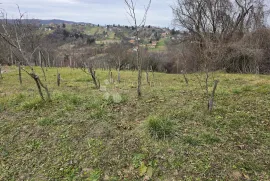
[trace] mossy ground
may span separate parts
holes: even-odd
[[[63,68],[59,69],[62,78],[61,87],[56,86],[56,68],[50,68],[46,71],[47,77],[47,84],[52,96],[52,102],[43,102],[38,95],[34,81],[27,75],[23,73],[23,85],[19,84],[17,70],[13,67],[6,67],[8,73],[3,74],[3,78],[0,82],[0,180],[147,180],[270,180],[270,76],[258,75],[232,75],[219,72],[215,73],[215,78],[220,80],[216,93],[214,110],[211,114],[207,110],[207,101],[195,75],[188,75],[189,85],[186,85],[181,75],[170,75],[159,73],[150,76],[151,82],[151,87],[143,79],[142,99],[136,99],[136,72],[122,71],[122,83],[108,84],[108,71],[96,70],[97,75],[101,82],[101,90],[95,90],[90,77],[79,69]],[[167,133],[163,136],[153,136],[153,130],[158,133],[164,130],[164,125]],[[38,73],[43,81],[41,71],[36,67]],[[117,77],[116,71],[113,76]]]

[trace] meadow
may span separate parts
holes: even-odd
[[[148,85],[144,74],[143,78],[142,97],[137,99],[136,88],[137,73],[130,71],[121,71],[121,82],[110,83],[108,79],[108,71],[96,70],[96,74],[101,84],[100,90],[95,89],[91,77],[79,69],[63,68],[57,69],[61,75],[61,85],[57,87],[56,80],[57,68],[51,68],[46,69],[47,82],[45,81],[39,68],[35,67],[36,71],[42,80],[48,87],[52,96],[52,101],[41,101],[34,81],[28,75],[23,72],[23,85],[19,84],[17,67],[5,67],[6,72],[0,80],[0,180],[87,180],[91,181],[106,180],[112,181],[123,180],[131,181],[144,180],[162,181],[185,180],[270,180],[270,75],[227,74],[223,72],[214,72],[209,80],[210,90],[214,79],[219,80],[215,98],[214,109],[211,113],[207,109],[207,101],[205,93],[200,84],[204,85],[205,74],[187,74],[189,85],[186,84],[182,75],[158,73],[148,74],[152,84]],[[113,75],[117,81],[117,74],[115,70]]]

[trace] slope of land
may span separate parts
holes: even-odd
[[[170,75],[158,73],[151,74],[151,87],[143,80],[143,96],[140,100],[136,98],[136,72],[122,72],[122,83],[109,84],[106,71],[96,70],[97,75],[101,82],[101,90],[94,89],[90,77],[79,69],[73,69],[65,68],[59,69],[62,78],[61,87],[56,87],[56,69],[51,68],[46,71],[47,77],[47,83],[52,95],[52,102],[44,102],[39,99],[34,81],[23,73],[23,85],[19,86],[16,68],[9,68],[0,83],[0,180],[135,180],[229,180],[270,180],[270,77],[261,75],[232,75],[221,73],[215,73],[215,78],[220,80],[216,94],[215,110],[211,113],[208,112],[204,93],[195,75],[188,75],[189,85],[187,86],[180,75]],[[202,82],[204,77],[200,74]],[[40,70],[36,71],[42,75]]]

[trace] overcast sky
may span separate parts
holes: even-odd
[[[105,25],[106,24],[114,24],[129,25],[128,16],[126,12],[126,7],[123,0],[0,0],[1,6],[8,14],[9,18],[14,18],[18,17],[18,12],[16,4],[19,5],[22,12],[27,12],[28,18],[45,19],[58,19],[74,21],[81,22],[86,22]],[[175,0],[152,0],[151,8],[150,8],[146,24],[165,27],[172,27],[172,12],[169,6],[173,4]],[[147,0],[134,0],[137,2],[136,5],[137,13],[139,17],[143,15],[144,8],[147,4]]]
[[[16,4],[20,6],[22,12],[27,12],[28,18],[43,19],[59,19],[80,22],[87,22],[91,23],[104,25],[109,24],[113,24],[130,25],[126,11],[124,0],[0,0],[0,7],[6,10],[8,14],[9,18],[18,18],[18,12]],[[165,27],[172,27],[172,21],[173,17],[170,5],[173,5],[176,0],[153,0],[148,14],[147,19],[146,25],[151,25]],[[144,9],[147,4],[147,0],[133,0],[137,2],[136,5],[137,14],[140,18],[144,13]],[[268,9],[270,6],[270,0],[265,0],[265,5],[266,3]]]

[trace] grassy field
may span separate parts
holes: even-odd
[[[63,68],[59,69],[62,79],[61,87],[56,87],[56,68],[51,68],[46,71],[47,77],[47,84],[52,96],[52,101],[44,102],[39,98],[35,84],[28,75],[23,74],[23,86],[19,84],[17,72],[14,67],[6,67],[0,85],[0,180],[87,180],[91,181],[106,180],[116,181],[121,180],[131,181],[146,180],[160,181],[187,180],[270,180],[270,76],[256,75],[236,75],[219,72],[214,73],[215,78],[220,80],[216,94],[214,111],[210,114],[207,110],[207,101],[198,80],[194,74],[188,75],[189,85],[186,85],[181,75],[172,75],[157,73],[150,77],[152,82],[150,87],[143,79],[143,97],[138,100],[136,96],[136,72],[122,72],[122,83],[109,84],[107,78],[108,72],[99,70],[95,71],[101,83],[101,90],[94,89],[90,76],[78,69]],[[37,70],[42,79],[41,71]],[[115,79],[118,74],[114,73]]]

